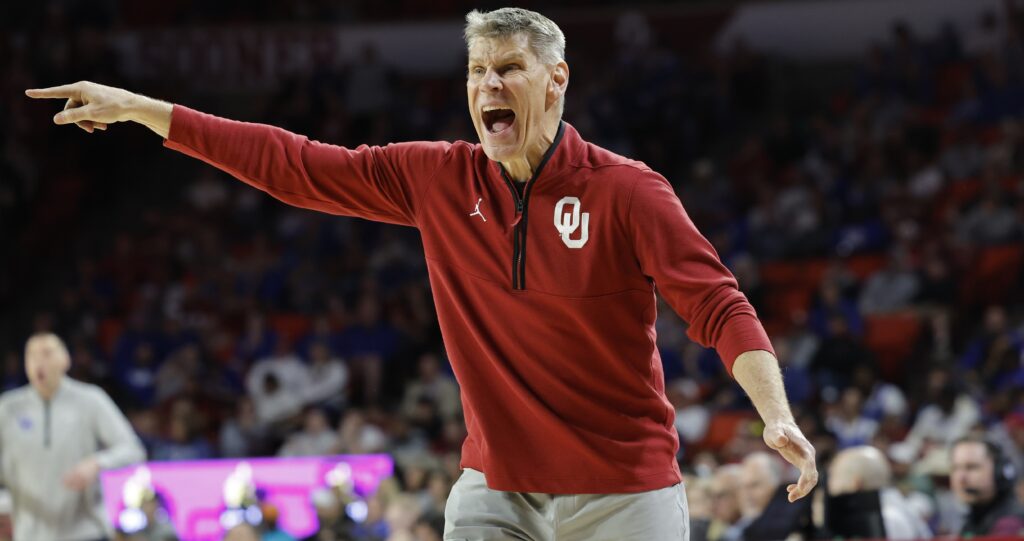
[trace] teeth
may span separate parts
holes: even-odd
[[[484,112],[487,112],[497,110],[510,110],[510,108],[509,107],[501,106],[485,106],[483,109]]]

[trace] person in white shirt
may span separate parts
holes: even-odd
[[[258,420],[265,426],[276,425],[296,417],[300,414],[305,403],[304,397],[310,381],[308,368],[297,356],[281,344],[275,354],[254,363],[246,377],[246,387],[255,407]]]
[[[70,363],[70,356],[64,342],[53,333],[39,333],[30,337],[25,348],[25,367],[30,384],[0,395],[0,480],[10,492],[13,500],[14,541],[64,540],[79,541],[107,538],[113,533],[106,514],[98,481],[99,471],[131,465],[145,460],[144,448],[125,417],[106,393],[97,386],[76,381],[66,376]]]

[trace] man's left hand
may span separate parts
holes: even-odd
[[[98,477],[100,468],[98,462],[93,458],[87,458],[78,463],[73,469],[66,473],[63,479],[64,485],[68,488],[75,491],[82,491],[89,487]]]
[[[784,459],[801,470],[798,482],[787,486],[788,500],[793,502],[809,494],[817,483],[818,477],[815,458],[815,450],[796,424],[791,422],[775,422],[766,425],[763,437],[766,444],[771,448],[779,452]]]

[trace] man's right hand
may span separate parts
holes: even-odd
[[[26,95],[33,98],[62,99],[67,100],[63,111],[54,116],[54,122],[59,125],[69,124],[73,123],[92,134],[96,129],[105,130],[109,124],[126,121],[134,121],[145,125],[163,137],[167,137],[169,131],[172,105],[167,103],[121,89],[85,81],[48,88],[26,90]]]

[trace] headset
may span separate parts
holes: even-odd
[[[1016,468],[1012,462],[1000,446],[990,440],[986,439],[984,443],[993,462],[993,470],[994,484],[997,494],[1001,495],[1013,490],[1017,475]]]

